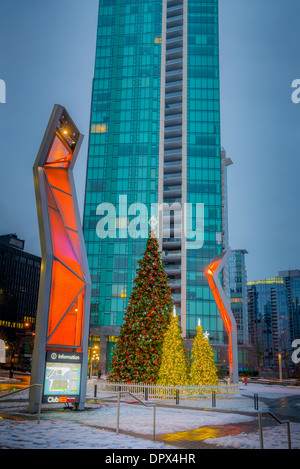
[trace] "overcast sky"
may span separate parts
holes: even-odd
[[[220,49],[222,144],[234,164],[228,168],[229,222],[229,241],[232,249],[247,249],[248,281],[277,275],[279,270],[300,269],[299,233],[300,229],[299,203],[300,155],[300,105],[292,102],[292,81],[300,77],[300,57],[299,53],[300,35],[300,0],[220,0]],[[0,105],[0,234],[13,233],[26,240],[24,249],[40,256],[40,248],[32,169],[54,103],[64,105],[85,137],[74,171],[81,213],[83,209],[91,95],[95,53],[98,0],[0,0],[0,79],[5,81],[7,90],[6,103]]]

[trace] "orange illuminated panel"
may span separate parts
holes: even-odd
[[[50,188],[48,184],[46,183],[47,196],[49,208],[49,215],[54,255],[58,258],[65,264],[74,272],[83,278],[83,276],[81,268],[67,231],[62,219]]]
[[[73,204],[72,196],[54,188],[52,188],[53,193],[57,204],[57,206],[62,216],[65,226],[75,231],[77,231],[77,227]]]
[[[55,187],[71,195],[71,187],[70,185],[68,172],[66,169],[62,168],[58,169],[59,168],[46,167],[45,170],[46,175],[48,180],[51,187]]]
[[[217,261],[212,263],[208,268],[205,273],[207,275],[213,275],[215,272],[217,268],[221,261],[221,259]]]
[[[69,229],[68,230],[68,234],[70,238],[74,249],[76,253],[76,255],[81,267],[83,267],[83,263],[82,258],[80,244],[78,232],[73,231]]]
[[[213,279],[211,275],[209,274],[210,275],[206,275],[208,280],[209,285],[212,292],[218,308],[225,325],[227,331],[230,332],[231,330],[231,322],[228,316],[227,312],[220,295]]]
[[[56,258],[53,263],[51,291],[48,325],[48,344],[71,345],[80,346],[81,342],[83,323],[83,308],[84,304],[82,292],[85,283],[81,280],[62,264]]]
[[[47,336],[47,346],[64,346],[82,348],[82,341],[84,312],[85,284],[81,252],[74,206],[68,172],[65,168],[59,167],[54,168],[47,166],[45,170],[45,184],[47,197],[49,218],[54,258],[52,274]]]
[[[53,167],[68,167],[70,162],[72,158],[72,155],[57,135],[55,137],[46,161],[45,164],[47,166],[49,165]]]

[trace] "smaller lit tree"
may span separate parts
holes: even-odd
[[[162,351],[162,360],[158,376],[158,383],[161,384],[173,386],[180,385],[188,385],[188,367],[186,353],[181,335],[182,331],[179,325],[179,318],[174,312],[164,337]]]
[[[197,386],[203,386],[218,385],[218,379],[217,368],[214,361],[214,356],[212,348],[209,343],[208,334],[203,332],[202,326],[200,325],[196,327],[197,333],[193,343],[191,358],[192,360],[190,378],[190,384]]]

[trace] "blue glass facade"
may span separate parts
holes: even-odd
[[[247,278],[245,258],[247,251],[245,250],[233,250],[229,258],[229,266],[228,264],[229,277],[230,297],[231,309],[235,318],[237,326],[238,344],[248,344],[249,341],[248,336],[248,309],[247,305],[248,301],[247,292]]]
[[[258,354],[262,354],[262,364],[264,368],[272,370],[278,368],[278,354],[282,353],[289,357],[291,354],[291,343],[289,321],[289,310],[285,285],[282,277],[276,277],[274,278],[252,282],[248,282],[248,302],[249,328],[249,334],[250,342],[255,348]]]
[[[300,270],[288,270],[279,272],[279,276],[283,278],[286,289],[289,311],[290,327],[291,341],[295,340],[300,338]]]
[[[151,203],[157,201],[158,165],[161,45],[160,43],[162,4],[160,0],[137,1],[119,0],[100,0],[91,115],[90,134],[84,217],[84,233],[92,280],[91,325],[121,325],[122,319],[135,275],[138,260],[145,248],[145,239],[120,238],[120,228],[127,228],[127,218],[118,212],[119,195],[126,195],[128,206],[136,202],[143,203],[149,208]],[[113,204],[116,208],[116,218],[117,240],[112,238],[99,239],[96,231],[97,223],[101,217],[96,214],[98,205],[104,202]]]
[[[144,251],[146,239],[123,237],[131,218],[118,209],[119,195],[126,195],[128,207],[134,203],[144,203],[150,212],[150,203],[185,204],[204,204],[204,244],[198,249],[188,249],[176,231],[176,226],[182,224],[182,215],[174,218],[170,238],[160,235],[161,246],[173,297],[185,337],[193,337],[200,317],[203,328],[209,332],[211,343],[223,343],[223,324],[205,277],[204,270],[214,256],[222,252],[222,204],[219,67],[218,0],[100,0],[92,103],[84,217],[84,233],[92,280],[91,328],[98,331],[100,327],[120,326],[127,304],[139,259]],[[97,207],[102,203],[112,203],[116,208],[116,238],[99,239],[96,231],[100,216]],[[192,228],[196,229],[195,211],[193,211]]]
[[[222,232],[222,202],[221,169],[220,114],[219,75],[219,41],[218,18],[218,1],[206,1],[190,0],[188,4],[187,71],[187,203],[204,203],[204,244],[201,249],[193,250],[187,250],[187,329],[192,336],[197,324],[198,316],[202,319],[201,323],[204,329],[210,331],[210,341],[217,343],[222,343],[223,337],[223,325],[203,272],[213,257],[222,252],[221,236]]]

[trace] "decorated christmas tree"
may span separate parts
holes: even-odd
[[[179,325],[179,318],[175,313],[171,318],[170,323],[164,337],[162,356],[162,361],[158,377],[158,383],[161,384],[173,386],[180,385],[188,385],[188,369],[186,353],[184,347],[183,340],[181,336],[181,329]]]
[[[192,360],[190,382],[191,385],[202,386],[212,386],[218,384],[218,380],[217,369],[214,360],[214,356],[212,348],[209,343],[208,334],[203,332],[202,326],[200,325],[196,327],[197,333],[193,343],[192,354],[191,356]]]
[[[110,372],[108,376],[109,381],[147,383],[156,382],[161,362],[162,345],[164,334],[170,321],[173,305],[170,289],[163,265],[157,241],[154,232],[149,234],[143,258],[138,263],[138,267],[132,291],[120,331],[120,336],[116,345]]]

